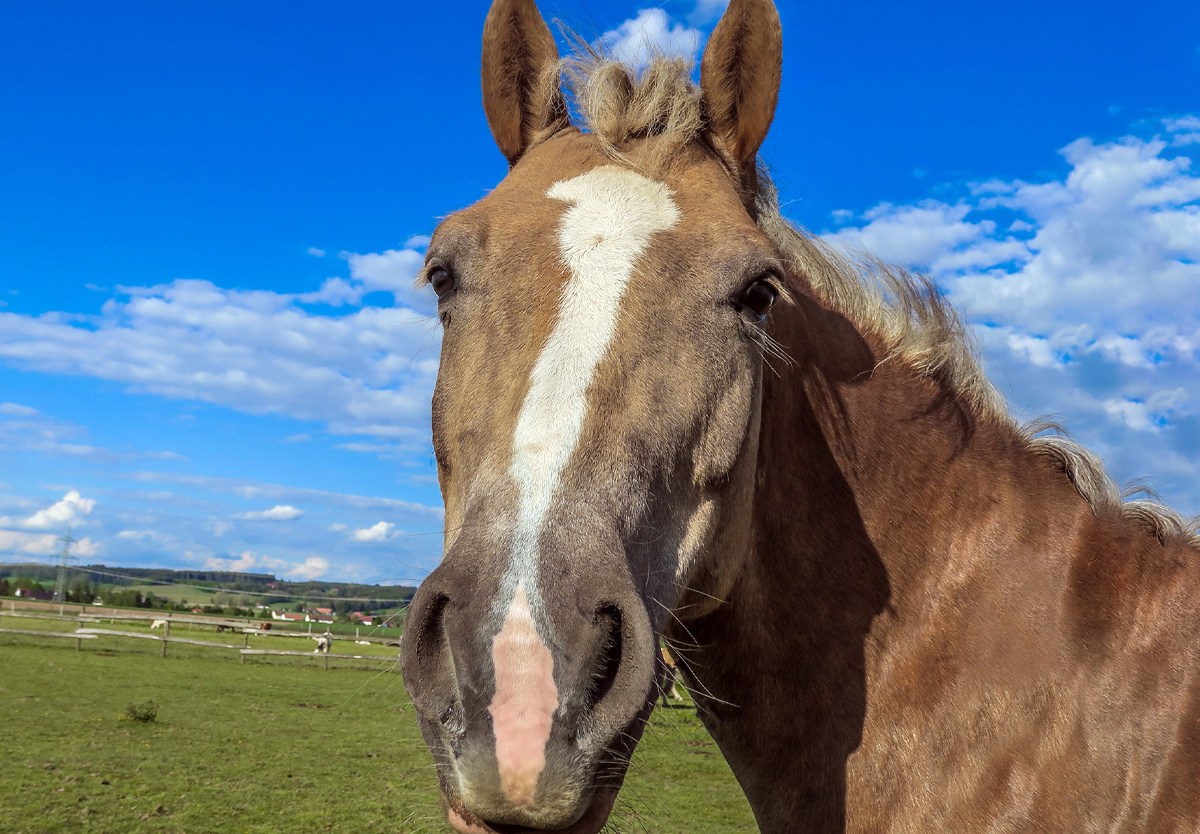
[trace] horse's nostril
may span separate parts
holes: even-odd
[[[616,606],[607,606],[597,611],[596,621],[604,633],[603,642],[593,661],[590,684],[585,702],[585,711],[591,713],[611,690],[617,678],[621,663],[623,643],[622,628],[622,614]]]

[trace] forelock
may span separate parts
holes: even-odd
[[[654,57],[640,72],[622,62],[605,56],[584,45],[577,53],[560,61],[558,71],[572,101],[575,120],[580,128],[593,134],[611,149],[620,150],[631,141],[658,136],[669,139],[671,145],[683,145],[701,137],[705,129],[699,86],[693,81],[694,61],[661,55]]]

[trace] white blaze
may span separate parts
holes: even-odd
[[[553,655],[537,630],[541,605],[537,584],[538,540],[564,468],[578,442],[587,412],[587,395],[594,373],[612,340],[625,287],[653,235],[675,224],[680,216],[667,186],[617,166],[604,166],[549,188],[548,197],[568,203],[558,227],[558,244],[571,275],[564,288],[554,328],[531,373],[530,385],[514,433],[511,473],[519,488],[519,509],[510,564],[498,602],[506,606],[501,631],[493,637],[492,656],[496,686],[491,706],[501,790],[514,807],[533,805],[559,696],[553,678]]]
[[[571,276],[564,288],[555,326],[532,371],[529,388],[515,430],[511,472],[519,487],[520,505],[510,570],[510,587],[526,587],[535,612],[540,608],[536,584],[539,536],[556,491],[561,473],[577,444],[587,412],[587,393],[596,369],[612,341],[625,288],[653,235],[674,225],[680,217],[668,186],[621,167],[607,165],[551,186],[546,195],[569,204],[558,226],[558,244]]]

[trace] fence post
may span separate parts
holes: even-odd
[[[165,658],[167,649],[167,639],[169,636],[171,620],[169,613],[164,625],[164,632],[161,641],[162,639],[161,657]]]
[[[324,654],[324,667],[327,671],[329,667],[329,656],[327,650]]]

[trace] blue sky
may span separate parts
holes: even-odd
[[[45,3],[5,5],[0,20],[0,390],[0,560],[45,558],[69,521],[86,560],[128,565],[268,570],[283,576],[375,581],[420,579],[438,561],[441,515],[428,438],[428,401],[439,349],[429,301],[408,288],[436,218],[476,200],[505,173],[478,103],[478,49],[486,3]],[[784,85],[776,124],[764,147],[792,219],[849,245],[929,270],[968,316],[991,374],[1020,418],[1052,413],[1105,458],[1118,482],[1145,476],[1170,504],[1190,516],[1200,507],[1200,3],[1179,1],[1136,4],[942,3],[786,4]],[[542,11],[635,60],[645,40],[688,53],[712,30],[721,0],[681,0],[656,6],[593,0],[553,0]]]

